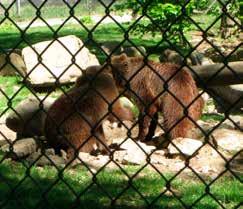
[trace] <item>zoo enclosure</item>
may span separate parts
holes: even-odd
[[[83,28],[87,31],[88,37],[86,42],[84,42],[84,45],[91,42],[104,54],[102,55],[106,57],[106,61],[110,59],[113,53],[126,41],[132,46],[134,47],[147,58],[149,57],[149,54],[144,54],[133,41],[130,40],[129,35],[130,30],[144,17],[145,17],[156,27],[158,31],[164,34],[172,28],[174,24],[178,26],[179,33],[176,33],[175,30],[167,35],[162,35],[161,40],[149,51],[156,51],[157,48],[159,48],[162,42],[165,42],[170,46],[168,47],[178,51],[181,56],[182,54],[185,58],[190,57],[190,54],[204,41],[210,44],[221,56],[225,56],[223,63],[225,66],[229,66],[229,62],[231,55],[233,55],[236,50],[240,48],[241,44],[240,44],[226,56],[217,48],[219,47],[214,45],[207,36],[210,31],[211,26],[204,29],[192,19],[187,14],[186,9],[190,1],[187,1],[182,3],[178,3],[181,11],[170,23],[167,28],[161,28],[161,26],[156,20],[151,17],[146,13],[149,6],[151,4],[150,1],[135,1],[136,4],[144,10],[140,13],[139,8],[134,21],[129,27],[124,28],[122,24],[113,19],[114,23],[118,25],[118,26],[124,34],[124,39],[120,41],[117,45],[111,52],[111,54],[107,54],[100,46],[97,41],[92,39],[92,34],[95,29],[102,23],[102,19],[94,25],[88,27],[81,21],[77,20],[78,26]],[[12,1],[12,3],[5,7],[1,2],[1,10],[4,11],[5,17],[1,20],[0,24],[3,24],[6,20],[10,21],[17,29],[21,35],[18,41],[19,43],[14,47],[8,51],[0,45],[0,51],[3,51],[7,56],[18,47],[20,42],[24,42],[31,47],[28,40],[25,39],[25,34],[31,26],[30,23],[24,30],[18,27],[18,22],[16,22],[8,15],[8,11],[12,9],[17,1]],[[191,44],[184,36],[183,32],[184,32],[180,25],[184,24],[179,18],[185,18],[190,20],[202,33],[203,39],[193,46]],[[221,5],[221,15],[214,20],[211,25],[213,25],[219,20],[221,16],[225,15],[239,28],[237,31],[242,30],[242,26],[236,18],[229,13],[228,14],[227,6],[230,5],[231,1],[218,1],[218,4]],[[218,150],[214,147],[217,151],[218,154],[222,156],[225,160],[226,167],[225,171],[218,175],[214,180],[215,181],[223,175],[228,170],[233,176],[241,181],[237,174],[232,171],[229,166],[233,159],[240,155],[240,151],[234,154],[230,160],[226,160],[220,153],[220,150]],[[106,12],[105,16],[109,16],[112,20],[112,15],[110,15],[109,10],[111,10],[112,6],[117,1],[96,1]],[[41,18],[41,6],[49,3],[51,1],[38,1],[39,6],[35,4],[36,1],[27,1],[23,3],[35,5],[34,9],[36,10],[36,17]],[[61,1],[70,11],[70,17],[74,16],[71,11],[77,6],[83,2],[86,3],[89,1]],[[177,49],[182,45],[176,45],[178,40],[180,41],[182,41],[188,45],[189,49],[186,53]],[[200,199],[188,206],[174,193],[174,197],[179,199],[180,202],[184,208],[192,208]],[[7,109],[14,109],[11,104],[12,103],[11,98],[7,97],[7,94],[1,89],[0,89],[2,93],[8,98],[8,104],[9,105]],[[210,184],[208,185],[195,171],[195,173],[205,184],[207,189],[205,193],[210,195]],[[53,40],[57,40],[58,36],[54,29],[49,25],[46,26],[52,29],[53,35]],[[224,120],[228,119],[232,121],[229,116],[228,112],[230,112],[231,106],[224,116]],[[114,205],[118,197],[109,197],[111,200],[111,204]],[[221,208],[227,208],[218,201],[217,202],[217,197],[213,197],[214,199]],[[211,142],[208,139],[208,133],[205,133],[206,137],[205,136],[206,144]],[[174,43],[171,37],[178,35],[178,39]],[[149,154],[148,156],[148,160],[144,166],[150,165],[153,167],[149,159]],[[242,206],[242,202],[240,202],[233,208],[239,208]],[[30,88],[32,93],[37,97],[38,97],[37,93],[29,87],[26,88]],[[185,62],[184,61],[184,66],[188,66],[189,69],[194,69]],[[132,187],[132,178],[130,178],[128,185]],[[185,167],[188,167],[188,162],[190,161],[190,157],[186,159],[187,163]],[[28,75],[22,77],[23,82],[27,79]],[[207,83],[203,83],[203,87],[207,90]],[[7,200],[2,203],[3,208],[7,204]],[[145,201],[147,203],[147,207],[152,207],[152,203],[148,203]],[[55,78],[57,79],[57,87],[61,87],[58,82],[59,78]],[[170,181],[167,182],[168,190],[170,187]],[[143,195],[139,194],[141,198],[147,199]],[[235,104],[242,100],[241,97]],[[134,177],[141,171],[138,170]],[[67,47],[63,46],[67,51],[69,51]],[[230,68],[231,72],[234,72],[234,69]],[[242,77],[238,77],[239,80],[242,81]],[[6,112],[4,110],[0,115],[2,115]],[[2,161],[7,157],[7,155],[3,157]],[[162,176],[164,174],[156,170]],[[14,187],[10,190],[14,193]],[[92,174],[94,175],[94,183],[96,174]],[[219,74],[222,68],[220,68],[218,74]],[[177,174],[172,177],[176,178]],[[47,70],[51,72],[51,68]],[[70,53],[75,57],[75,54]],[[45,191],[46,194],[50,191]],[[59,27],[61,28],[65,23]],[[197,72],[192,71],[193,74]],[[217,75],[214,76],[216,80]],[[28,173],[25,175],[29,177]],[[10,62],[9,58],[7,62]],[[18,71],[17,67],[15,71]],[[26,83],[22,84],[26,86]],[[113,161],[112,157],[110,160]],[[46,50],[49,48],[47,46]],[[40,57],[42,55],[37,55]],[[241,130],[238,126],[237,128]],[[77,198],[81,197],[79,195]],[[12,63],[13,67],[15,67]],[[234,75],[237,73],[233,73]],[[154,2],[158,3],[157,1]],[[34,71],[35,69],[31,70]],[[201,148],[197,149],[200,150]]]

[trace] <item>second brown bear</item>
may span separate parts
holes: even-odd
[[[148,139],[147,135],[152,136],[156,126],[154,124],[150,126],[152,119],[157,117],[158,112],[162,113],[164,120],[163,127],[169,139],[173,139],[179,137],[190,137],[190,132],[194,125],[194,122],[198,120],[201,116],[204,103],[202,98],[200,96],[194,80],[190,73],[179,67],[178,65],[169,63],[158,63],[151,61],[144,62],[143,57],[128,57],[124,54],[113,57],[111,61],[113,75],[116,81],[118,88],[125,90],[124,95],[129,98],[133,98],[137,105],[140,111],[139,118],[139,129],[138,140],[144,141]]]
[[[48,114],[45,124],[45,132],[48,144],[57,150],[63,149],[67,151],[67,155],[68,159],[73,158],[78,151],[90,152],[98,148],[99,149],[108,152],[108,147],[106,142],[102,125],[103,121],[107,118],[111,110],[116,116],[115,109],[121,109],[120,102],[115,102],[119,95],[113,78],[111,74],[104,72],[98,73],[100,74],[93,73],[87,69],[87,71],[92,73],[86,73],[79,78],[75,86],[56,100],[49,110],[47,116]],[[97,70],[101,67],[95,66],[94,68]]]

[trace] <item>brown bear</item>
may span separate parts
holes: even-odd
[[[118,91],[114,80],[111,74],[103,72],[98,74],[94,73],[85,73],[78,79],[75,86],[57,99],[49,109],[45,123],[45,133],[48,144],[58,150],[63,149],[67,151],[67,158],[70,159],[74,157],[75,152],[83,151],[84,152],[90,152],[98,148],[99,149],[107,152],[108,150],[102,126],[103,121],[104,121],[112,110],[116,116],[115,109],[120,109],[120,103],[115,101],[118,99]],[[98,66],[93,68],[99,68]]]
[[[109,114],[107,119],[111,122],[117,122],[121,123],[123,121],[132,121],[132,123],[135,119],[136,118],[134,113],[131,108],[122,104],[120,99],[118,99],[115,103],[117,104],[115,105],[114,106],[113,113],[116,113],[114,114]],[[76,80],[75,87],[80,87],[86,84],[87,82],[87,76],[91,76],[91,79],[100,74],[101,73],[108,73],[111,77],[112,75],[110,66],[106,65],[100,66],[95,65],[89,67],[83,72],[85,76],[81,76]]]
[[[118,88],[123,90],[125,96],[134,100],[140,110],[139,119],[139,129],[138,140],[144,141],[148,139],[147,134],[151,138],[154,132],[157,122],[158,112],[162,113],[164,120],[163,128],[169,139],[173,139],[179,137],[189,137],[190,131],[194,126],[193,121],[197,121],[201,116],[204,103],[203,100],[200,96],[194,80],[190,73],[180,68],[178,65],[170,63],[158,63],[151,61],[147,61],[145,62],[143,57],[128,57],[124,54],[112,57],[111,62],[112,68],[112,72]],[[150,130],[148,129],[151,124]]]

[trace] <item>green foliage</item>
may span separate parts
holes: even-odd
[[[142,19],[144,20],[138,22],[133,28],[133,32],[140,34],[149,33],[154,36],[159,33],[163,33],[163,37],[171,41],[175,42],[179,42],[183,41],[182,37],[184,32],[188,30],[190,25],[186,17],[192,13],[194,6],[194,1],[180,1],[179,5],[177,1],[163,1],[163,3],[158,0],[140,0],[139,2],[134,0],[128,0],[117,5],[116,9],[124,10],[131,9],[133,15],[143,15],[146,17]]]
[[[217,0],[216,2],[213,0],[195,0],[195,9],[199,10],[200,11],[204,10],[207,11],[208,14],[219,14],[220,10],[221,11],[219,2]]]
[[[211,0],[196,0],[195,3],[195,8],[198,10],[203,10],[207,11],[208,14],[220,15],[222,12],[223,5],[226,5],[227,11],[228,12],[232,15],[234,16],[239,13],[239,7],[240,1],[238,0],[234,0],[230,1],[222,0],[221,3],[219,1]]]
[[[209,4],[209,0],[196,0],[195,3],[195,8],[199,10],[204,10],[208,8]]]
[[[84,24],[86,25],[87,24],[93,24],[94,22],[91,17],[92,16],[85,16],[81,17],[80,21]]]
[[[239,9],[240,13],[239,11],[239,17],[241,21],[241,25],[243,22],[243,1],[239,3]]]
[[[153,35],[162,34],[164,39],[168,40],[174,44],[179,43],[185,45],[186,44],[184,36],[185,32],[191,29],[192,24],[189,18],[186,18],[192,16],[194,9],[204,12],[204,11],[209,15],[218,16],[222,14],[223,8],[226,4],[227,13],[234,17],[239,15],[239,0],[234,0],[229,2],[225,0],[222,0],[220,4],[218,1],[210,0],[190,0],[192,1],[184,0],[183,1],[169,0],[162,1],[156,0],[128,0],[126,1],[120,1],[116,6],[116,10],[130,10],[133,16],[141,15],[145,17],[143,17],[133,26],[131,30],[137,34],[144,35],[145,33],[149,33]]]
[[[16,30],[16,28],[12,22],[8,21],[3,21],[5,22],[0,23],[0,29],[1,33],[8,33],[8,31]]]

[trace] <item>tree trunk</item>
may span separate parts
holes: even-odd
[[[223,39],[227,38],[227,17],[224,13],[221,18],[220,30],[221,38]]]
[[[243,64],[242,60],[237,62],[229,62],[227,66],[221,63],[207,65],[199,66],[185,67],[185,69],[191,72],[198,85],[199,86],[203,88],[203,87],[208,86],[214,86],[239,84],[243,84]]]

